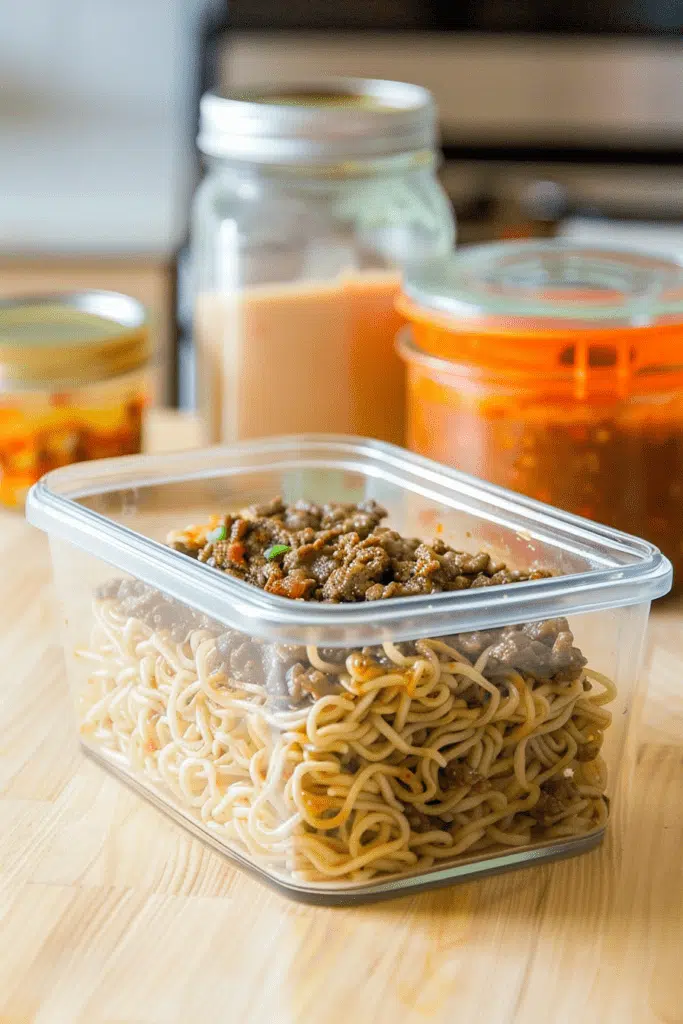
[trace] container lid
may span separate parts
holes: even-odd
[[[59,469],[46,475],[29,491],[26,514],[31,524],[250,636],[286,643],[360,647],[385,641],[416,639],[647,602],[667,592],[671,587],[672,565],[652,544],[565,513],[382,442],[354,437],[308,435],[268,439],[185,453],[106,459]],[[427,511],[435,522],[466,522],[481,533],[524,549],[524,558],[553,560],[567,574],[504,586],[339,605],[290,600],[264,591],[175,552],[146,532],[189,494],[194,507],[197,486],[228,497],[238,509],[254,480],[283,487],[288,480],[298,497],[307,496],[302,487],[316,488],[315,500],[340,500],[339,486],[346,487],[350,478],[386,503],[392,515],[401,504]]]
[[[103,291],[86,291],[0,300],[0,391],[32,387],[54,387],[84,384],[115,376],[142,366],[150,356],[146,311],[139,301],[123,294]]]
[[[519,326],[549,330],[630,327],[642,327],[673,320],[683,324],[683,262],[650,254],[582,246],[556,240],[488,244],[463,248],[445,260],[429,262],[411,268],[404,279],[404,293],[416,304],[457,319],[472,322],[498,323],[501,328]]]
[[[277,165],[296,164],[315,165],[385,157],[434,149],[437,140],[435,104],[429,91],[416,85],[382,80],[343,78],[279,88],[270,86],[222,93],[207,93],[201,98],[198,146],[203,153],[212,156]]]
[[[581,246],[560,240],[487,244],[462,249],[448,258],[411,267],[405,276],[399,308],[413,324],[416,347],[425,355],[502,374],[533,374],[544,388],[553,378],[554,386],[580,399],[592,394],[622,399],[635,392],[655,392],[683,386],[683,262],[649,253]]]

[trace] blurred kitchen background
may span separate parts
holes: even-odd
[[[213,0],[34,0],[29,4],[0,5],[0,295],[80,288],[112,288],[141,298],[153,311],[158,355],[155,401],[188,406],[192,400],[192,327],[187,240],[190,198],[201,170],[195,147],[199,95],[208,87],[294,82],[338,75],[390,78],[421,84],[433,92],[440,110],[444,161],[440,173],[458,218],[458,242],[539,235],[644,244],[660,251],[683,251],[683,5],[680,0],[534,0],[445,3],[437,0]]]

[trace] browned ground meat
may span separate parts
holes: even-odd
[[[576,758],[577,762],[587,762],[595,760],[599,755],[601,747],[601,740],[596,738],[584,744],[580,744],[577,749]]]
[[[171,542],[176,550],[273,594],[295,599],[333,603],[357,602],[490,586],[546,577],[551,574],[539,569],[527,573],[510,570],[483,552],[473,554],[457,551],[438,539],[430,545],[415,538],[407,538],[381,524],[388,512],[373,500],[352,504],[335,503],[319,505],[303,500],[289,506],[276,497],[265,504],[251,506],[236,515],[222,516],[216,529],[184,534]]]
[[[121,613],[141,620],[152,629],[167,632],[172,640],[182,643],[192,630],[205,629],[216,635],[216,651],[232,682],[263,685],[272,699],[284,705],[297,705],[343,689],[335,678],[309,666],[305,647],[262,643],[236,630],[228,629],[222,624],[138,580],[111,578],[96,589],[95,596],[98,600],[115,600]],[[342,663],[348,655],[348,650],[325,648],[320,652],[324,658]]]
[[[95,593],[98,599],[114,599],[118,602],[120,611],[124,614],[145,621],[152,629],[167,630],[174,641],[182,642],[190,629],[211,628],[216,625],[212,620],[142,582],[134,579],[113,578],[100,586]]]
[[[476,660],[485,650],[489,649],[486,670],[487,674],[494,676],[511,668],[539,679],[555,678],[561,675],[566,678],[575,678],[587,662],[580,650],[574,646],[574,638],[565,617],[522,625],[455,635],[443,639],[472,660]]]
[[[310,666],[306,667],[298,662],[288,670],[286,676],[287,687],[290,696],[295,703],[299,702],[307,695],[317,699],[332,694],[338,693],[342,688],[337,679]]]
[[[404,806],[404,813],[413,831],[419,833],[428,832],[434,830],[441,830],[449,827],[447,823],[441,817],[428,815],[411,805]]]
[[[571,778],[552,778],[541,784],[541,793],[538,801],[529,813],[542,824],[547,825],[551,823],[552,819],[566,810],[577,800],[580,795],[578,788]]]
[[[446,788],[457,787],[469,787],[476,793],[482,792],[491,788],[490,782],[482,775],[473,769],[464,761],[453,759],[440,772],[442,783]]]
[[[388,513],[372,500],[356,504],[317,505],[303,500],[289,506],[279,498],[214,520],[214,525],[177,532],[171,543],[177,551],[270,592],[292,598],[330,603],[355,602],[504,584],[551,575],[541,570],[526,573],[512,571],[483,552],[473,554],[456,551],[439,539],[430,545],[379,525]],[[173,640],[182,643],[193,629],[208,629],[216,638],[216,652],[229,678],[237,685],[247,683],[263,686],[272,700],[283,706],[298,706],[344,689],[332,667],[327,672],[311,666],[304,647],[264,643],[229,628],[137,580],[112,579],[97,589],[96,598],[116,600],[121,613],[141,620],[154,629],[168,632]],[[564,618],[443,638],[473,662],[489,647],[486,673],[492,678],[509,667],[537,678],[574,677],[585,663]],[[376,646],[353,652],[343,648],[321,647],[317,652],[322,661],[341,667],[350,654],[385,668],[395,665],[382,646]],[[469,786],[476,792],[486,782],[466,765],[453,764],[441,771],[444,786]],[[465,693],[469,705],[481,705],[487,695],[474,683]],[[410,657],[418,653],[419,642],[398,643],[399,652]],[[582,757],[593,749],[588,743]]]
[[[261,642],[196,611],[138,580],[114,578],[98,587],[94,595],[100,600],[116,600],[119,612],[139,619],[154,629],[167,632],[174,641],[182,643],[193,629],[208,630],[216,636],[217,653],[231,680],[264,686],[271,699],[287,706],[300,704],[342,691],[343,687],[334,673],[321,671],[310,665],[305,647]],[[514,668],[536,678],[576,677],[587,661],[573,643],[573,637],[565,619],[553,619],[521,626],[443,637],[446,642],[474,661],[487,647],[491,648],[486,668],[487,675],[493,679],[507,668]],[[353,652],[346,648],[320,647],[317,656],[333,665],[342,666],[350,655],[367,659],[369,663],[388,668],[396,666],[380,645]],[[449,764],[441,773],[444,786],[470,785],[476,792],[482,780],[466,764]],[[578,748],[577,760],[592,760],[600,749],[597,737]],[[479,706],[487,696],[475,683],[464,694],[469,706]],[[418,654],[418,648],[415,642],[401,642],[395,646],[406,656]],[[510,639],[521,635],[527,639],[521,642]],[[415,734],[414,741],[419,745],[421,735]]]

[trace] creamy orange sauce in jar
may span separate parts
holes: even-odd
[[[197,301],[195,321],[201,412],[211,441],[230,441],[270,435],[313,432],[348,433],[403,444],[405,395],[404,368],[394,349],[395,334],[403,322],[394,305],[400,278],[394,271],[345,275],[331,281],[255,286],[229,296],[203,294]]]
[[[404,370],[392,343],[402,321],[394,306],[402,269],[417,259],[430,259],[449,252],[455,236],[452,208],[437,179],[437,113],[432,96],[421,87],[399,82],[330,78],[292,88],[260,87],[207,93],[201,98],[198,146],[206,159],[206,173],[194,198],[191,237],[198,406],[209,442],[228,442],[293,433],[348,433],[402,444],[404,439]]]

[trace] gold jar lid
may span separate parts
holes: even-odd
[[[143,367],[150,355],[147,311],[138,300],[120,293],[104,291],[83,291],[0,300],[0,391],[31,388],[60,388],[77,386],[110,378]]]

